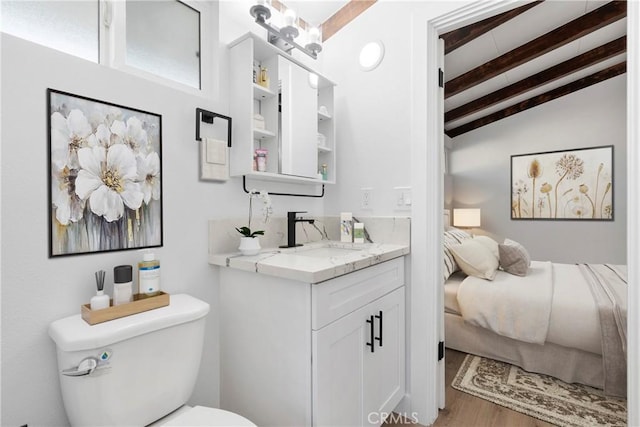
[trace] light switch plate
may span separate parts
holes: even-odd
[[[393,187],[394,193],[394,209],[397,210],[406,211],[411,210],[412,200],[411,187]]]

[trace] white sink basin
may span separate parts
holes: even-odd
[[[306,250],[299,250],[295,252],[295,255],[312,257],[317,258],[324,258],[339,257],[346,256],[358,253],[363,251],[361,249],[353,248],[325,247],[319,247]]]

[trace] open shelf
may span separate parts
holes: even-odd
[[[255,128],[253,129],[254,139],[268,139],[273,138],[277,135],[275,133],[265,129],[261,129]]]
[[[317,116],[318,116],[318,120],[321,121],[327,120],[331,120],[332,117],[330,115],[322,113],[323,112],[318,111]]]
[[[254,99],[261,100],[271,98],[276,96],[275,92],[272,91],[258,84],[254,83],[253,84],[253,93]]]

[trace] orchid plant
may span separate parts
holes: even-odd
[[[272,209],[271,200],[269,195],[265,190],[258,191],[252,188],[249,192],[249,208],[248,225],[235,229],[244,237],[250,237],[252,238],[260,235],[264,235],[264,230],[251,230],[252,210],[252,203],[254,198],[260,199],[263,205],[262,208],[263,222],[266,223],[272,213]]]

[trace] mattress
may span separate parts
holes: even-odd
[[[457,297],[458,288],[460,284],[467,276],[461,271],[459,271],[454,273],[449,277],[445,283],[444,288],[444,302],[445,312],[454,314],[461,315],[460,308],[458,304]]]
[[[601,335],[598,311],[588,284],[583,278],[581,273],[575,265],[553,263],[553,293],[549,327],[546,342],[570,348],[575,348],[587,352],[602,355]],[[456,272],[445,282],[444,291],[444,298],[445,312],[460,315],[461,311],[457,299],[457,291],[460,284],[466,277],[463,272]],[[499,274],[509,274],[500,271]]]

